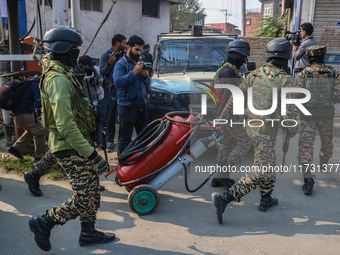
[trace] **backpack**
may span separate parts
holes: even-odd
[[[28,86],[32,81],[33,80],[14,80],[8,82],[4,85],[0,87],[0,108],[7,110],[14,111],[22,104],[22,97],[24,92]]]

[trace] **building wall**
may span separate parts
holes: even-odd
[[[238,27],[232,24],[229,23],[228,22],[226,27],[226,23],[210,23],[205,25],[215,27],[220,30],[221,30],[222,33],[229,34],[233,34],[240,35],[241,33],[242,32],[238,29],[236,28]]]
[[[246,13],[246,20],[245,33],[245,37],[254,37],[255,35],[256,30],[260,28],[254,29],[252,29],[256,26],[261,23],[262,15],[262,13],[255,12],[253,13]],[[248,19],[250,23],[249,25],[248,23]]]
[[[128,38],[135,34],[143,38],[145,42],[150,44],[152,53],[154,44],[157,42],[157,34],[169,32],[170,3],[166,1],[160,1],[160,5],[159,18],[146,17],[142,16],[142,0],[125,0],[123,1],[117,1],[107,21],[102,27],[90,49],[86,54],[90,56],[98,59],[104,51],[111,47],[111,40],[114,34],[119,33],[124,35]],[[81,32],[84,43],[81,50],[84,52],[88,46],[112,4],[112,0],[103,0],[103,12],[85,11],[81,11]],[[36,0],[26,0],[26,8],[28,20],[27,25],[29,29],[34,19],[35,13],[35,6]],[[45,5],[45,21],[46,31],[53,27],[53,12],[51,8]],[[69,22],[71,22],[71,12],[68,8]],[[36,29],[33,29],[31,36],[36,36]]]
[[[273,39],[273,38],[253,37],[241,37],[240,39],[247,41],[250,45],[250,55],[248,58],[249,61],[254,61],[256,62],[256,66],[257,68],[263,65],[265,65],[266,61],[265,54],[265,48],[267,43]]]

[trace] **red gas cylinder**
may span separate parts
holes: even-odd
[[[160,145],[154,147],[146,154],[132,163],[125,165],[119,165],[116,170],[117,176],[122,183],[132,181],[145,176],[156,171],[165,165],[169,162],[175,157],[189,137],[188,133],[191,127],[189,124],[183,124],[172,121],[170,125],[170,129],[168,134]],[[197,122],[199,120],[195,117],[191,115],[186,119],[179,116],[175,116],[174,119],[178,120],[183,121]],[[126,186],[127,189],[130,190],[136,186],[141,184],[145,184],[149,182],[153,177],[149,178],[138,183]],[[135,157],[138,153],[134,155],[131,157]],[[184,135],[188,135],[184,137]]]

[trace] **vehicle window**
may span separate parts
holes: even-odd
[[[173,40],[161,41],[159,44],[159,49],[156,66],[159,73],[177,72],[194,71],[215,71],[221,63],[226,57],[225,49],[230,39],[223,39],[203,38],[201,39]]]

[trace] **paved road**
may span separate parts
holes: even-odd
[[[301,192],[302,178],[300,173],[277,174],[278,179],[273,195],[279,199],[279,205],[266,213],[258,211],[259,194],[257,190],[253,191],[239,203],[229,204],[224,215],[224,225],[218,225],[211,203],[210,194],[217,190],[223,191],[223,189],[214,189],[207,185],[195,193],[189,193],[185,190],[183,174],[178,175],[159,191],[161,201],[157,210],[151,215],[140,217],[129,210],[127,200],[128,194],[125,189],[116,185],[112,174],[107,180],[101,176],[101,183],[107,188],[102,194],[101,205],[96,226],[100,230],[113,231],[118,239],[113,243],[82,248],[77,244],[80,228],[79,220],[70,221],[65,225],[54,228],[51,235],[52,251],[42,252],[36,245],[28,226],[28,220],[31,216],[44,213],[48,209],[61,203],[72,194],[69,184],[65,181],[54,182],[44,176],[41,181],[44,197],[35,197],[30,194],[22,176],[1,171],[0,176],[0,183],[3,187],[0,191],[0,254],[30,255],[39,254],[155,254],[175,255],[182,254],[339,254],[340,241],[340,174],[316,174],[316,186],[312,196],[306,196]],[[329,163],[340,164],[340,117],[335,123],[334,155]],[[287,165],[297,165],[297,137],[292,139],[286,162]],[[190,186],[194,187],[203,181],[204,174],[195,174],[192,167]],[[215,151],[213,150],[197,161],[196,165],[212,162]],[[277,162],[281,163],[282,157],[281,146],[282,136],[277,138]],[[243,165],[251,165],[252,157],[249,153]],[[320,141],[317,137],[315,159],[318,159],[317,151],[320,147]],[[114,163],[115,153],[109,153],[110,163]],[[231,176],[235,179],[242,175],[238,173]],[[0,152],[5,150],[0,145]],[[340,112],[337,107],[337,117]]]
[[[159,191],[161,202],[155,213],[151,215],[140,217],[130,211],[127,202],[128,192],[115,184],[113,175],[107,180],[102,177],[102,184],[108,189],[102,193],[101,205],[96,226],[102,230],[113,231],[117,237],[117,242],[84,248],[79,247],[78,240],[80,225],[77,219],[69,222],[52,230],[51,240],[53,249],[45,254],[161,254],[169,255],[174,254],[339,254],[340,241],[340,179],[338,175],[317,174],[317,183],[313,196],[307,197],[301,191],[302,179],[300,174],[279,174],[274,196],[279,198],[279,205],[266,213],[258,211],[259,195],[257,189],[244,198],[242,202],[228,205],[224,217],[224,225],[218,225],[210,200],[210,193],[216,190],[207,185],[194,194],[186,192],[183,181],[183,175],[179,174]],[[28,220],[32,215],[41,214],[52,207],[61,203],[71,195],[70,185],[65,181],[56,182],[43,177],[41,182],[44,197],[34,197],[29,192],[22,176],[0,172],[0,181],[2,188],[0,195],[0,254],[44,254],[34,243],[33,236],[28,227]],[[297,164],[297,139],[293,139],[287,158],[287,164]],[[335,136],[335,152],[330,163],[340,163],[340,138]],[[190,187],[198,185],[203,180],[203,175],[191,174]],[[210,161],[214,156],[213,151],[196,163]],[[279,136],[277,159],[282,162],[281,141]],[[252,158],[249,154],[244,165],[250,165]],[[237,178],[241,174],[233,174],[232,177]],[[320,147],[318,138],[316,149]],[[115,157],[113,152],[109,158]]]

